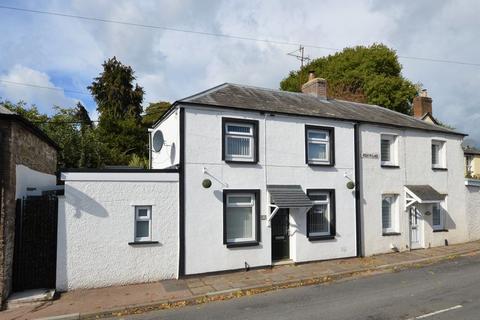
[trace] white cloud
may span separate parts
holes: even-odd
[[[5,74],[0,74],[0,88],[0,97],[16,102],[22,100],[28,103],[36,104],[41,112],[50,112],[53,105],[56,105],[64,107],[73,107],[79,101],[66,96],[62,88],[55,86],[50,80],[48,74],[20,65],[16,65]],[[29,84],[38,87],[26,86],[21,84]],[[48,88],[55,88],[53,89],[46,89]]]

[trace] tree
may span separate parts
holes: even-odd
[[[342,52],[316,59],[298,71],[291,71],[289,75],[281,81],[280,86],[282,90],[300,92],[302,84],[308,80],[308,72],[311,70],[315,71],[316,75],[326,79],[328,83],[328,93],[329,97],[346,100],[379,105],[406,114],[411,114],[411,104],[414,97],[418,92],[419,87],[403,77],[401,73],[402,68],[395,51],[382,44],[374,44],[368,47],[360,46],[352,48],[345,48]]]
[[[106,144],[110,150],[110,155],[107,160],[109,164],[127,165],[132,155],[136,154],[144,158],[147,154],[147,132],[142,125],[142,105],[144,92],[142,87],[137,84],[133,84],[135,78],[133,69],[129,66],[124,65],[114,57],[103,63],[103,72],[96,78],[88,88],[91,92],[97,104],[97,109],[99,113],[99,123],[97,129],[102,142]]]
[[[54,107],[55,113],[50,117],[45,114],[41,114],[34,105],[28,107],[25,102],[21,101],[15,104],[8,101],[0,101],[0,105],[26,118],[46,133],[60,148],[57,159],[57,168],[72,168],[83,167],[94,168],[104,166],[104,159],[110,150],[101,142],[95,129],[88,115],[87,111],[81,104],[77,104],[77,108],[68,108]]]
[[[145,110],[145,114],[143,117],[142,121],[144,126],[148,128],[152,127],[171,105],[169,102],[161,101],[160,102],[150,103],[148,107]]]

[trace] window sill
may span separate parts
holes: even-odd
[[[137,245],[144,245],[155,244],[159,244],[159,241],[135,241],[133,242],[129,242],[128,245],[136,246]]]
[[[401,168],[397,165],[383,164],[382,165],[381,163],[381,167],[384,168],[394,169],[398,169]]]
[[[335,239],[335,235],[327,235],[323,236],[308,236],[309,241],[314,241],[327,240],[331,240]]]
[[[240,160],[224,160],[228,165],[228,163],[235,164],[257,164],[258,162],[259,161],[253,160],[244,160],[246,161]]]
[[[333,167],[334,165],[334,163],[316,163],[308,162],[307,165],[310,166],[315,166],[313,167],[318,166],[329,167]]]
[[[230,243],[225,244],[227,245],[225,246],[228,248],[242,247],[257,246],[259,245],[259,242],[257,241],[250,241],[246,242]]]
[[[397,232],[384,232],[383,231],[382,236],[398,236],[402,234],[398,232]]]
[[[434,233],[439,232],[449,232],[449,230],[447,229],[434,229],[433,231]]]
[[[448,170],[447,168],[437,167],[432,167],[432,170],[435,171],[448,171]]]

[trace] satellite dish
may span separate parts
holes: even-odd
[[[154,151],[156,152],[160,152],[163,146],[165,141],[161,130],[157,130],[154,134],[152,140],[152,146]]]

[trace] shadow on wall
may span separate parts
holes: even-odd
[[[88,195],[81,191],[73,187],[69,186],[66,191],[65,195],[66,195],[65,199],[67,204],[69,204],[75,208],[74,218],[80,218],[82,215],[82,213],[87,213],[97,217],[104,218],[108,217],[108,213],[106,209],[99,203]]]

